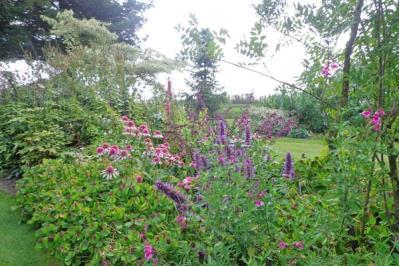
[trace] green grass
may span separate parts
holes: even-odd
[[[35,238],[33,229],[28,225],[19,223],[20,218],[17,212],[10,210],[15,204],[15,199],[1,192],[0,193],[0,266],[39,266],[56,265],[50,258],[48,255],[41,251],[35,250]]]
[[[277,139],[275,143],[273,144],[272,148],[277,154],[281,158],[283,158],[287,152],[291,152],[294,158],[298,160],[302,158],[302,154],[305,154],[306,158],[313,158],[319,156],[323,153],[327,151],[327,146],[324,142],[320,137],[313,137],[315,138],[303,139],[287,138],[283,138]]]

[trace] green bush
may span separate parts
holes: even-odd
[[[38,227],[39,247],[51,249],[64,265],[80,265],[84,264],[93,265],[141,265],[145,263],[143,256],[144,243],[148,241],[155,249],[156,255],[161,265],[171,261],[183,263],[185,261],[196,261],[195,257],[198,257],[186,240],[198,233],[190,228],[196,224],[192,222],[187,231],[181,231],[175,220],[178,213],[171,201],[158,191],[146,179],[142,184],[136,181],[138,166],[131,162],[119,167],[121,178],[117,178],[111,181],[106,181],[100,174],[104,167],[103,162],[93,162],[82,164],[67,164],[61,160],[46,160],[43,164],[26,170],[23,179],[19,181],[18,202],[29,223]]]
[[[12,103],[0,106],[0,168],[7,170],[17,170],[22,166],[32,166],[41,163],[44,158],[56,158],[60,156],[70,148],[79,147],[89,144],[97,138],[101,136],[110,128],[115,128],[115,121],[117,121],[115,114],[109,109],[100,105],[99,108],[84,108],[71,98],[58,104],[53,102],[46,102],[42,107],[30,107],[29,105],[21,103]]]
[[[309,131],[305,129],[301,128],[296,128],[292,129],[288,136],[289,137],[294,138],[298,138],[305,139],[311,137],[311,135]]]

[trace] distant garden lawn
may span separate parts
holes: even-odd
[[[35,238],[33,229],[28,225],[24,224],[20,224],[20,219],[18,212],[14,212],[11,208],[16,204],[13,198],[0,191],[0,230],[1,234],[0,241],[0,266],[40,266],[57,265],[56,263],[52,262],[50,258],[42,252],[35,250]]]
[[[319,156],[323,153],[327,151],[327,146],[324,142],[322,138],[318,137],[306,139],[286,138],[282,138],[276,139],[275,143],[272,147],[275,152],[279,155],[279,157],[283,158],[287,152],[291,152],[293,154],[294,158],[298,160],[302,158],[302,154],[305,154],[305,158],[313,158]]]

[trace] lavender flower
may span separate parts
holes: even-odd
[[[227,135],[226,124],[223,118],[221,116],[218,121],[218,131],[216,143],[220,145],[225,145],[227,142]]]
[[[175,202],[176,206],[176,207],[180,213],[183,213],[187,211],[186,198],[179,192],[170,184],[161,182],[162,181],[157,181],[155,184],[156,189],[157,189],[162,192],[168,197]]]
[[[249,123],[245,125],[245,144],[249,146],[251,145],[251,141],[252,139],[250,127]]]
[[[290,179],[294,179],[295,178],[295,174],[294,165],[291,154],[289,151],[286,156],[283,171],[282,176]]]

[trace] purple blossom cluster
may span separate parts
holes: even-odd
[[[325,79],[326,78],[330,77],[337,71],[338,67],[338,64],[334,62],[334,63],[329,62],[323,65],[321,73]]]
[[[155,184],[155,188],[163,193],[172,200],[174,201],[177,209],[180,213],[185,213],[188,209],[185,196],[175,189],[171,184],[162,182],[158,180]]]
[[[288,135],[297,125],[296,121],[292,118],[287,118],[280,114],[276,112],[272,112],[266,117],[264,119],[260,125],[257,130],[260,134],[270,138],[274,136],[279,137],[283,137]]]
[[[198,151],[194,151],[193,153],[191,166],[195,168],[197,171],[201,171],[202,170],[207,171],[210,167],[211,166],[207,157],[199,152]]]

